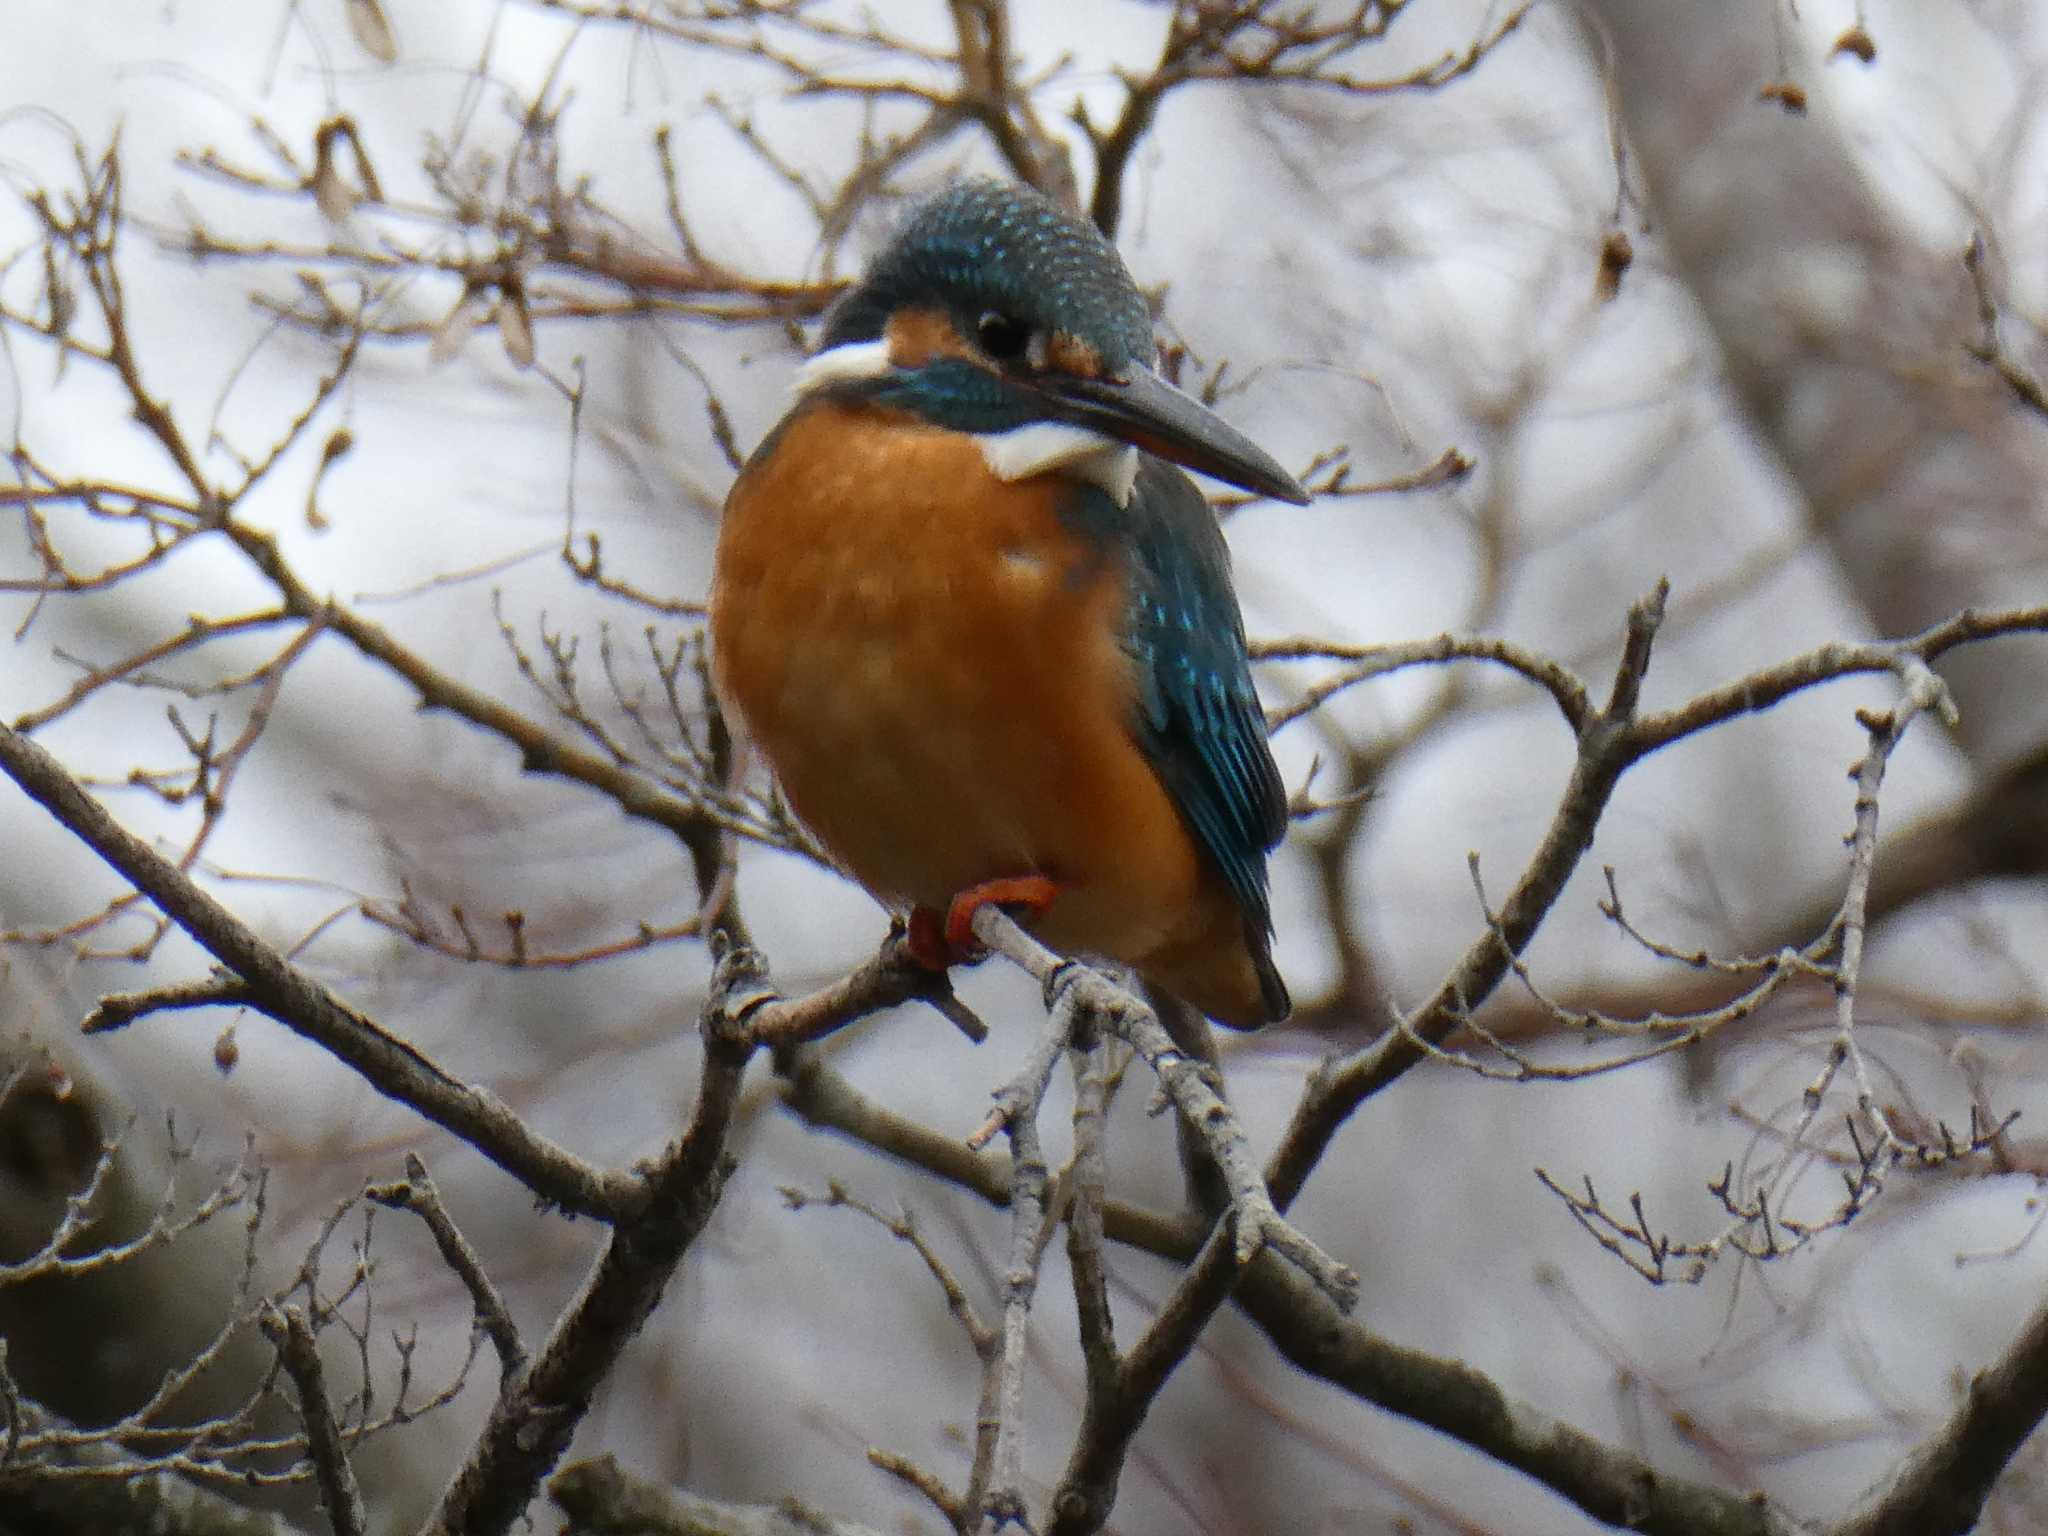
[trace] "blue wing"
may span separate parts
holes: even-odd
[[[1275,1017],[1286,1012],[1286,991],[1271,963],[1267,854],[1285,834],[1288,818],[1285,788],[1269,747],[1264,717],[1252,680],[1241,615],[1230,580],[1228,549],[1211,508],[1185,473],[1148,455],[1143,459],[1130,504],[1119,520],[1131,554],[1131,588],[1124,643],[1140,666],[1136,736],[1190,829],[1223,875],[1246,919],[1246,938]]]

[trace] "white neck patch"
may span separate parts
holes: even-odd
[[[1046,422],[1026,425],[1006,432],[976,434],[987,465],[1000,481],[1014,482],[1060,471],[1102,489],[1122,508],[1129,506],[1139,465],[1138,449],[1090,429],[1064,423]],[[895,370],[887,338],[847,343],[814,355],[800,366],[793,381],[793,395],[800,400],[843,382],[883,378]]]
[[[1121,509],[1129,505],[1139,464],[1138,449],[1094,431],[1070,423],[1034,423],[1002,433],[977,434],[986,463],[999,480],[1013,482],[1060,471],[1103,489]]]
[[[847,343],[816,354],[801,365],[793,381],[793,394],[800,399],[843,381],[871,379],[885,376],[893,370],[888,341],[884,338],[865,342]]]

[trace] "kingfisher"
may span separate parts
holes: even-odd
[[[1230,1027],[1251,1028],[1286,1017],[1290,998],[1273,960],[1266,856],[1286,831],[1287,795],[1270,749],[1219,521],[1181,465],[1258,495],[1304,505],[1309,495],[1268,453],[1160,375],[1149,307],[1113,246],[1094,226],[1025,186],[975,178],[954,183],[915,206],[827,320],[818,350],[798,371],[791,408],[741,470],[725,504],[709,600],[714,685],[777,776],[789,805],[848,874],[908,920],[911,954],[936,970],[974,957],[973,914],[995,902],[1059,951],[1115,961]]]

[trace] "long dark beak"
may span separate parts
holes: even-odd
[[[1061,419],[1101,432],[1155,455],[1257,494],[1300,505],[1308,504],[1310,496],[1274,458],[1212,411],[1147,368],[1133,367],[1124,379],[1047,374],[1033,381],[1057,406]]]

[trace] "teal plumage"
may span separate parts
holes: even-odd
[[[1142,459],[1129,507],[1119,508],[1093,487],[1076,487],[1070,517],[1127,556],[1129,597],[1122,643],[1138,666],[1137,708],[1131,727],[1190,830],[1224,878],[1241,910],[1265,1001],[1276,1017],[1288,1012],[1288,994],[1270,959],[1271,918],[1266,857],[1287,831],[1287,795],[1270,747],[1229,567],[1229,550],[1211,509],[1188,475],[1149,455]]]

